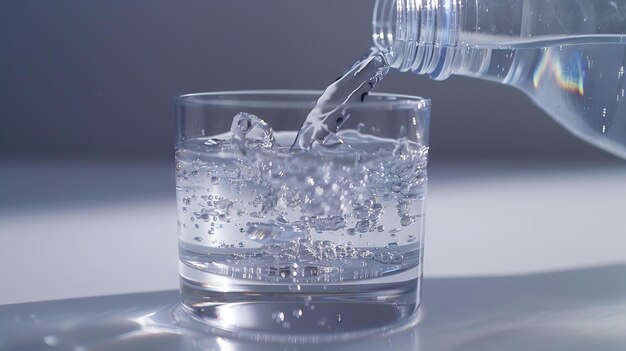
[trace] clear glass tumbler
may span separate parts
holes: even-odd
[[[363,102],[327,107],[341,109],[343,124],[340,130],[306,151],[291,148],[298,131],[321,92],[309,91],[243,91],[190,94],[177,99],[176,170],[181,293],[182,305],[193,318],[225,331],[257,338],[264,335],[297,339],[333,337],[350,338],[366,333],[397,329],[416,322],[420,303],[424,228],[424,211],[427,181],[428,130],[431,101],[417,97],[373,93]]]

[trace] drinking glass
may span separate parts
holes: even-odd
[[[338,131],[334,130],[323,140],[316,140],[307,151],[292,146],[297,134],[321,93],[317,91],[241,91],[192,94],[177,98],[176,179],[178,218],[181,300],[185,311],[197,321],[234,335],[254,338],[295,339],[353,338],[368,333],[398,329],[416,323],[420,303],[426,191],[430,100],[418,97],[386,94],[370,94],[365,101],[334,106],[323,106],[324,110],[339,110]]]

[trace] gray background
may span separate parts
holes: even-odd
[[[149,1],[103,0],[59,0],[55,1],[1,0],[0,8],[0,157],[20,158],[85,157],[94,159],[117,158],[171,158],[174,138],[173,99],[178,94],[205,91],[240,89],[322,89],[370,46],[373,0],[236,0],[153,0]],[[431,134],[432,160],[474,160],[540,161],[567,160],[575,162],[590,160],[617,162],[614,158],[578,140],[562,129],[521,93],[510,87],[464,78],[452,78],[444,82],[435,82],[423,77],[396,72],[380,86],[379,91],[415,94],[432,98],[434,107]]]

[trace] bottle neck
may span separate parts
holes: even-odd
[[[454,70],[454,56],[452,51],[459,45],[459,24],[463,12],[468,10],[466,1],[454,0],[377,0],[373,20],[373,37],[375,45],[381,50],[388,49],[391,53],[391,66],[401,71],[411,71],[417,74],[428,74],[431,78],[441,80],[450,76]]]

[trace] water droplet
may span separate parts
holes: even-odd
[[[303,311],[301,309],[297,309],[293,311],[293,316],[296,318],[301,318],[303,314]]]
[[[193,238],[195,239],[194,240],[197,242],[202,242],[203,239],[201,238],[203,237],[197,236]]]

